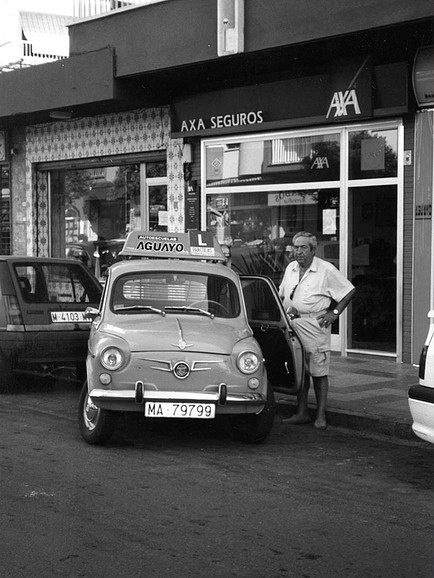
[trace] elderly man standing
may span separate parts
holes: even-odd
[[[306,377],[304,385],[298,395],[298,406],[296,414],[284,421],[291,424],[302,424],[311,422],[308,410],[308,393],[310,385],[310,376],[312,377],[317,405],[317,412],[314,426],[319,429],[327,428],[326,410],[331,343],[331,326],[350,302],[355,292],[354,286],[340,272],[334,265],[315,256],[317,241],[315,236],[308,232],[302,231],[294,235],[293,242],[296,260],[287,265],[279,290],[285,308],[291,320],[291,324],[302,342],[305,351]]]

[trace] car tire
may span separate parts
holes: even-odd
[[[83,438],[88,444],[95,445],[100,445],[106,443],[114,432],[119,416],[118,412],[111,411],[98,408],[92,401],[88,393],[88,388],[87,381],[85,381],[80,395],[79,402],[78,417],[80,432]]]
[[[17,381],[13,374],[11,362],[0,352],[0,393],[11,393],[16,389]]]
[[[267,399],[266,404],[262,411],[256,415],[236,415],[230,416],[232,437],[236,440],[244,443],[255,444],[264,441],[271,431],[273,425],[275,412],[275,404],[274,393],[271,386],[268,384]]]

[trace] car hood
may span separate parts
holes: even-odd
[[[114,325],[105,322],[99,326],[99,333],[109,334],[120,337],[128,342],[131,352],[168,351],[207,352],[218,354],[230,354],[235,343],[252,335],[246,324],[238,319],[209,318],[200,316],[174,315],[166,315],[165,317],[141,316],[140,321],[134,320],[130,316]]]

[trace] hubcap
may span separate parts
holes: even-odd
[[[97,426],[100,412],[100,409],[93,403],[87,394],[83,411],[84,421],[86,426],[89,430],[93,430]]]

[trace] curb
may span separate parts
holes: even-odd
[[[418,442],[422,441],[414,434],[411,424],[390,419],[383,417],[374,417],[363,414],[334,409],[326,409],[327,421],[330,426],[344,428],[360,432],[385,436],[407,441]],[[283,400],[276,399],[276,414],[288,417],[296,412],[296,404]],[[315,416],[313,408],[308,408],[313,420]]]

